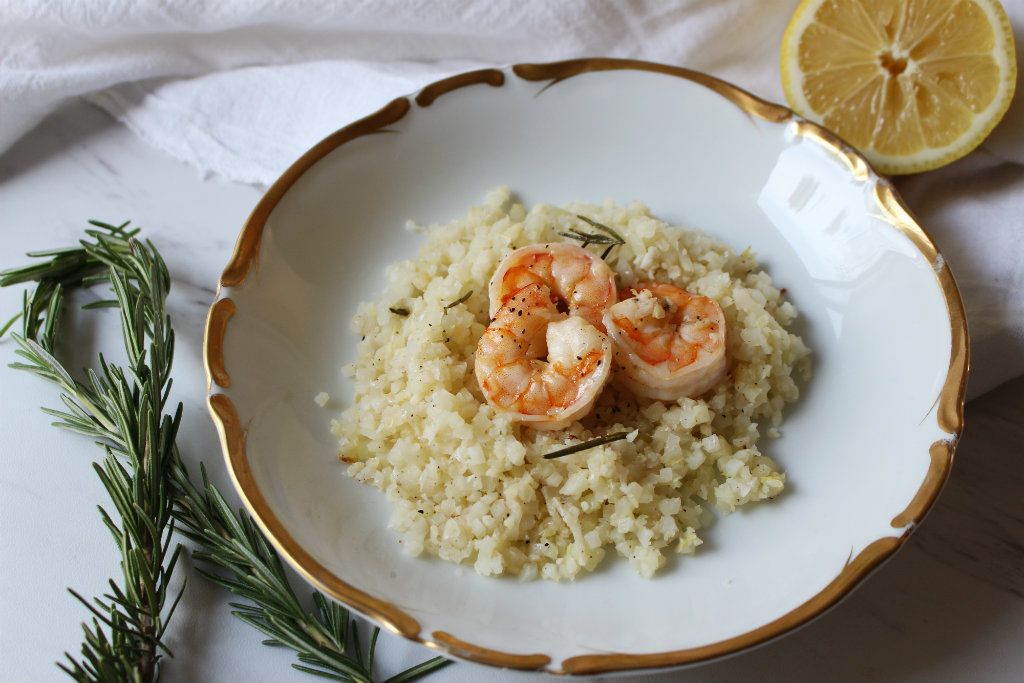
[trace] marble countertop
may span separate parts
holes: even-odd
[[[733,681],[1019,681],[1024,665],[1024,470],[1019,462],[1024,435],[1024,379],[1015,380],[967,405],[967,428],[952,478],[928,519],[901,552],[841,605],[797,633],[745,654],[684,672],[636,678],[651,683],[682,680],[705,683]],[[195,172],[149,147],[101,113],[80,102],[62,109],[0,158],[0,268],[22,263],[25,251],[74,243],[88,218],[137,221],[162,252],[174,279],[169,306],[178,334],[174,392],[186,409],[178,443],[193,469],[205,460],[216,482],[230,492],[215,432],[204,406],[205,382],[200,358],[203,322],[217,276],[228,259],[237,231],[260,194],[256,189],[197,177]],[[53,662],[78,648],[85,611],[64,589],[70,586],[87,595],[97,593],[117,569],[110,539],[93,507],[106,497],[90,466],[100,451],[87,439],[53,429],[38,406],[56,404],[55,390],[29,375],[0,368],[0,548],[0,681],[66,681]],[[291,653],[259,645],[262,636],[230,615],[227,594],[193,575],[168,635],[175,657],[164,664],[162,681],[251,682],[316,681],[290,667]],[[63,345],[62,353],[80,363],[118,339],[117,318],[109,311],[81,319],[81,343]],[[379,644],[379,673],[387,675],[430,655],[425,649],[385,633]],[[460,662],[426,679],[433,682],[506,680],[510,674]],[[20,291],[1,290],[0,312],[12,312],[20,306]],[[13,359],[13,344],[0,341],[0,360]]]

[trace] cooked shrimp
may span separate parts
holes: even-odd
[[[475,373],[486,400],[498,410],[514,414],[514,419],[537,429],[561,429],[590,411],[611,372],[612,344],[608,337],[581,316],[569,316],[559,311],[548,288],[540,284],[529,284],[509,296],[481,337],[475,356]]]
[[[604,316],[605,326],[615,343],[616,381],[640,396],[662,400],[675,400],[682,397],[695,397],[707,391],[721,380],[727,370],[725,318],[719,304],[710,298],[693,294],[671,284],[659,283],[641,283],[632,288],[637,295],[610,306]]]
[[[613,271],[602,259],[579,246],[565,243],[533,244],[516,250],[502,261],[490,282],[489,289],[491,318],[518,291],[528,284],[543,284],[556,296],[556,303],[573,315],[579,315],[603,331],[602,317],[605,309],[616,300],[616,288]]]

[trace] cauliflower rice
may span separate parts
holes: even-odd
[[[363,337],[356,362],[344,369],[355,385],[355,401],[333,425],[350,476],[383,490],[394,508],[390,525],[400,533],[405,549],[414,556],[426,552],[452,562],[472,564],[481,575],[513,574],[523,578],[569,579],[597,567],[611,547],[645,578],[665,564],[667,552],[690,554],[703,542],[698,534],[712,507],[724,513],[751,502],[774,498],[784,490],[785,474],[758,446],[762,431],[777,437],[785,404],[799,398],[794,374],[809,375],[809,349],[787,328],[798,314],[748,250],[739,254],[703,233],[667,226],[640,203],[533,207],[529,212],[502,187],[460,220],[424,229],[410,226],[428,239],[415,259],[390,265],[383,298],[360,305],[352,326]],[[488,321],[488,282],[500,262],[513,249],[532,243],[565,241],[558,233],[580,225],[578,213],[616,229],[627,241],[608,257],[621,287],[640,280],[667,281],[716,300],[726,314],[730,371],[725,380],[702,398],[668,403],[637,399],[609,383],[591,414],[562,431],[538,431],[514,424],[484,401],[473,371],[474,351]],[[611,432],[636,430],[629,439],[546,461],[545,453]],[[472,290],[466,302],[445,308]],[[390,311],[406,308],[407,317]]]

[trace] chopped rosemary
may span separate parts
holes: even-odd
[[[569,232],[560,232],[559,235],[573,239],[581,242],[583,247],[589,246],[590,244],[613,245],[619,244],[614,239],[607,236],[594,233],[586,233],[576,229],[570,229]]]
[[[577,217],[597,229],[600,230],[616,240],[620,244],[624,244],[625,240],[618,232],[607,226],[582,215],[577,215]]]
[[[469,290],[469,291],[458,299],[444,306],[444,311],[446,312],[450,309],[458,305],[466,302],[470,297],[473,293],[473,290]]]
[[[389,311],[399,316],[406,317],[410,315],[410,311],[403,307],[389,307]]]
[[[606,259],[614,247],[625,244],[624,238],[615,230],[582,215],[575,216],[605,234],[589,233],[571,227],[568,232],[562,232],[558,234],[581,242],[581,246],[585,248],[591,244],[608,245],[600,257]]]
[[[576,444],[544,455],[544,459],[552,459],[568,455],[627,438],[633,432],[616,432]]]

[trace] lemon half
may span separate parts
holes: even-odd
[[[883,173],[904,174],[937,168],[969,153],[988,135],[1008,109],[1015,88],[1016,68],[1013,34],[1004,10],[997,0],[804,0],[795,12],[784,35],[781,53],[781,70],[784,93],[791,107],[799,114],[830,129],[858,149]]]

